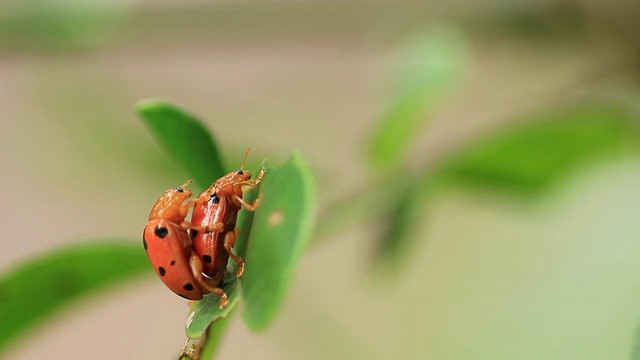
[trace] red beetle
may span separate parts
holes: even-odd
[[[254,211],[259,203],[259,199],[251,205],[243,199],[243,186],[255,187],[261,180],[266,169],[262,169],[255,180],[251,181],[251,173],[242,170],[252,148],[247,151],[244,162],[239,170],[230,173],[220,178],[206,190],[200,194],[193,212],[192,219],[191,239],[195,252],[201,261],[204,274],[213,280],[213,284],[220,284],[225,274],[229,256],[238,264],[237,278],[241,277],[244,269],[244,260],[234,254],[231,249],[234,245],[236,240],[235,228],[238,211],[243,207],[250,211]]]
[[[186,201],[191,195],[191,191],[184,188],[192,182],[190,181],[175,189],[167,190],[153,207],[150,213],[148,222],[143,233],[143,244],[151,263],[160,279],[168,288],[181,297],[192,300],[198,300],[202,298],[203,294],[212,293],[222,297],[226,301],[226,295],[209,280],[202,273],[202,263],[200,259],[193,251],[187,229],[191,228],[191,224],[184,220],[189,210],[198,200]]]

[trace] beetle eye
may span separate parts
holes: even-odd
[[[180,192],[181,193],[185,192],[184,191],[184,189],[180,187],[179,187],[175,189],[177,190],[176,191]]]
[[[235,172],[238,173],[236,174],[243,175],[243,171],[241,170],[239,170]]]

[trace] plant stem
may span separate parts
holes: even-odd
[[[228,321],[233,313],[233,312],[226,317],[220,319],[212,323],[204,333],[202,337],[197,339],[187,339],[183,348],[178,358],[180,360],[208,360],[213,359],[215,354],[218,349]]]

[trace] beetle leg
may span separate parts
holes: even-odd
[[[194,230],[200,232],[208,232],[206,233],[215,232],[219,232],[223,230],[224,230],[225,224],[221,222],[214,224],[205,226],[195,225],[192,223],[188,221],[181,221],[180,226],[181,230]]]
[[[190,222],[185,220],[186,221],[182,221],[179,225],[181,230],[187,230],[192,229],[196,226]]]
[[[253,187],[254,186],[258,184],[261,180],[263,176],[267,169],[263,168],[261,170],[254,181]]]
[[[200,196],[196,198],[190,200],[182,206],[190,206],[188,207],[194,206],[198,204],[205,203],[209,201],[211,196],[211,194],[207,194],[206,196]]]
[[[218,223],[206,226],[206,232],[219,232],[225,229],[225,223],[221,222]]]
[[[254,187],[260,183],[263,176],[266,171],[265,167],[264,169],[263,167],[254,181],[249,180],[243,181],[238,184],[241,185],[245,185],[250,187]]]
[[[208,201],[208,199],[206,200],[202,198],[198,197],[199,198],[192,199],[185,202],[184,204],[180,205],[179,212],[181,216],[186,217],[190,209],[196,205],[200,203],[202,203]]]
[[[227,231],[224,236],[223,247],[228,253],[232,260],[238,264],[237,279],[241,277],[244,271],[244,261],[242,257],[237,256],[233,253],[231,249],[235,244],[236,240],[236,236],[235,231]]]
[[[234,195],[236,200],[240,202],[243,207],[249,211],[254,211],[258,207],[262,200],[263,196],[261,193],[256,200],[251,204],[250,205],[247,201],[240,197],[236,195]]]
[[[203,276],[202,272],[203,268],[202,263],[199,257],[193,252],[190,257],[190,265],[193,275],[203,289],[204,289],[211,293],[220,297],[220,304],[219,308],[222,309],[227,306],[228,302],[227,296],[223,289],[212,285],[208,283],[207,279]]]
[[[201,232],[219,232],[223,230],[224,230],[225,224],[221,222],[214,224],[205,226],[201,226],[193,225],[193,224],[186,221],[180,224],[184,231],[185,230],[187,229],[194,230]],[[186,228],[183,228],[183,223],[185,223]]]

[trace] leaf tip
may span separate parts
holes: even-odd
[[[149,113],[150,111],[157,110],[158,108],[171,106],[167,102],[158,98],[147,98],[139,100],[135,103],[135,107],[138,113],[142,115]]]

